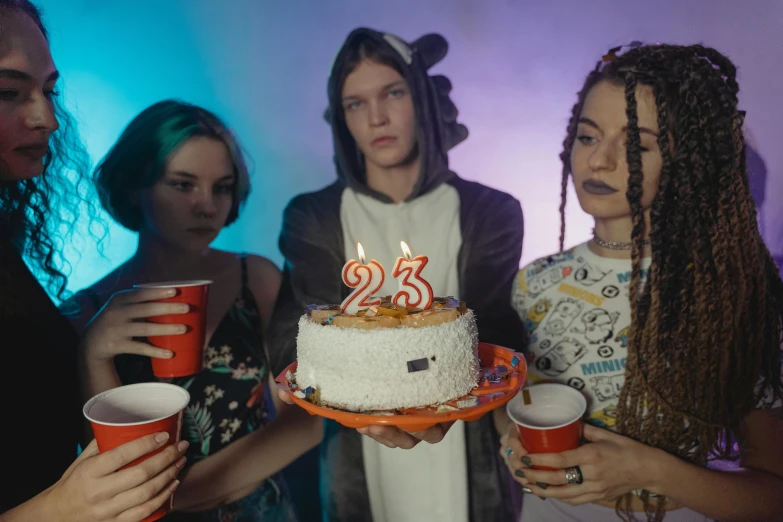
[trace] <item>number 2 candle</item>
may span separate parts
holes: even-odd
[[[381,298],[372,296],[383,286],[385,278],[385,272],[381,264],[374,259],[365,264],[365,255],[362,245],[358,242],[357,247],[359,258],[358,262],[354,259],[350,259],[344,266],[342,272],[343,283],[355,290],[341,303],[341,313],[356,314],[361,310],[381,303]]]

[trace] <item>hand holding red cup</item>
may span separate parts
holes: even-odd
[[[520,391],[506,406],[508,416],[517,426],[520,442],[528,453],[558,453],[579,447],[581,443],[583,423],[582,418],[586,410],[587,403],[583,394],[568,385],[552,383],[543,383],[530,386]],[[552,470],[553,468],[541,466],[533,466],[534,469]]]
[[[164,324],[183,324],[188,328],[184,334],[167,336],[151,336],[146,339],[150,344],[173,352],[174,356],[168,359],[152,358],[152,368],[155,376],[161,378],[181,377],[198,373],[203,369],[204,347],[206,340],[206,317],[209,285],[213,282],[206,280],[190,280],[154,283],[136,284],[135,288],[175,289],[177,293],[172,297],[158,300],[158,302],[183,303],[189,305],[189,311],[184,314],[154,316],[145,319],[149,322]]]
[[[180,440],[183,412],[190,400],[190,395],[185,389],[171,384],[159,383],[142,383],[114,388],[99,394],[89,400],[83,407],[83,414],[90,422],[100,453],[105,453],[126,443],[151,434],[165,432],[169,434],[167,444],[129,463],[121,469],[132,467],[164,450],[168,445],[177,444]],[[172,509],[172,499],[142,522],[149,522],[160,519]]]

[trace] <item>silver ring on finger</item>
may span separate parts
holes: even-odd
[[[579,466],[565,468],[566,482],[568,485],[575,484],[583,484],[583,476]]]

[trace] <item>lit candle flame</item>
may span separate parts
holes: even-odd
[[[403,241],[401,241],[400,244],[404,254],[407,260],[411,261],[411,252],[407,244]]]
[[[357,248],[360,261],[361,264],[365,264],[365,253],[361,243],[357,243]]]

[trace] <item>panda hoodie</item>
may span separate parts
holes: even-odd
[[[325,115],[332,128],[337,181],[321,190],[296,196],[285,209],[279,245],[285,260],[283,282],[270,326],[270,363],[275,376],[296,358],[297,322],[308,304],[340,303],[351,291],[342,281],[341,270],[347,259],[357,258],[356,243],[361,242],[368,256],[390,268],[401,254],[400,241],[404,240],[415,254],[428,255],[429,263],[423,273],[437,296],[453,295],[465,301],[476,315],[480,340],[522,351],[525,346],[525,330],[511,306],[511,285],[519,267],[523,237],[523,217],[519,202],[510,195],[461,178],[449,169],[447,151],[468,137],[467,127],[457,122],[457,110],[449,96],[451,85],[446,76],[429,76],[427,70],[446,56],[447,44],[441,35],[428,34],[409,44],[396,36],[361,27],[351,32],[334,60],[328,84],[329,107]],[[519,490],[499,456],[499,438],[489,414],[476,422],[455,424],[440,444],[421,444],[403,455],[332,421],[326,421],[321,449],[321,489],[324,520],[346,522],[389,522],[400,519],[512,522],[519,516]],[[348,52],[364,39],[391,50],[410,89],[416,118],[420,173],[412,194],[402,203],[396,204],[386,195],[369,188],[366,182],[364,159],[344,122],[341,98],[343,70]],[[378,294],[387,296],[396,290],[396,282],[389,277]]]

